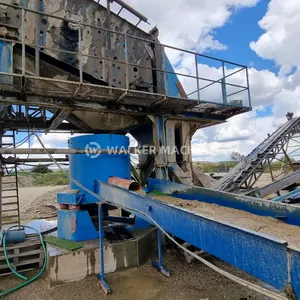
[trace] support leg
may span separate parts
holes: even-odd
[[[162,244],[162,232],[158,229],[157,228],[157,233],[158,251],[158,263],[154,261],[152,261],[152,266],[159,270],[161,273],[167,277],[170,277],[171,275],[171,274],[168,270],[163,267],[163,261]]]
[[[110,289],[106,282],[105,283],[104,274],[104,234],[102,226],[103,224],[102,205],[103,204],[99,204],[98,207],[99,228],[99,233],[100,253],[100,272],[97,276],[99,283],[101,286],[106,295],[110,294]]]

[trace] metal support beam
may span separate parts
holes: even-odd
[[[110,289],[105,280],[104,275],[105,271],[104,252],[104,241],[103,222],[102,206],[101,202],[98,206],[99,229],[99,236],[100,256],[100,272],[101,273],[97,274],[98,281],[103,290],[106,295],[110,294]]]
[[[260,197],[264,197],[277,192],[284,189],[289,186],[293,184],[298,183],[300,182],[300,170],[299,170],[295,172],[277,180],[259,189],[259,193]]]
[[[52,122],[50,126],[46,131],[46,133],[52,130],[54,130],[58,128],[64,120],[66,120],[68,117],[72,112],[72,110],[61,110],[54,114],[52,118],[51,117]]]
[[[99,153],[102,154],[134,154],[137,152],[135,147],[130,147],[129,150],[125,149],[115,149],[117,150],[113,151],[110,149],[82,149],[60,148],[48,148],[47,151],[50,154],[92,154],[89,152],[93,152],[93,154]],[[0,148],[0,155],[7,154],[18,154],[16,155],[23,154],[45,154],[45,150],[44,149],[36,148]]]
[[[106,40],[107,44],[106,51],[106,57],[109,58],[108,63],[108,71],[107,69],[108,75],[108,79],[107,81],[109,86],[112,86],[112,63],[110,59],[111,59],[111,33],[110,31],[106,31]],[[111,29],[111,8],[110,10],[111,4],[111,0],[107,0],[106,22],[106,27],[107,29]]]
[[[151,116],[151,119],[153,123],[153,140],[157,151],[155,160],[156,162],[156,178],[163,179],[167,179],[168,177],[168,171],[167,164],[168,166],[167,155],[163,151],[159,151],[163,148],[161,147],[166,147],[165,125],[164,118],[165,117],[159,116]]]
[[[19,164],[34,163],[51,162],[53,161],[49,158],[17,158],[10,157],[6,158],[2,158],[2,162],[5,164]],[[70,160],[67,158],[56,158],[54,159],[58,162],[67,162]]]
[[[163,252],[162,237],[162,233],[158,228],[157,230],[157,234],[158,252],[158,262],[152,261],[152,266],[159,270],[161,273],[167,277],[170,277],[171,275],[171,274],[168,270],[163,267]]]
[[[35,49],[35,74],[36,76],[40,76],[40,36],[40,21],[41,17],[40,14],[35,14],[35,42],[37,46]],[[40,0],[35,0],[35,10],[38,11],[40,10]]]

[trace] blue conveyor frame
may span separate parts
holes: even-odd
[[[243,228],[222,222],[216,221],[185,209],[176,207],[170,204],[159,201],[159,200],[104,183],[99,181],[99,195],[102,200],[114,202],[117,205],[125,206],[135,215],[155,225],[145,214],[149,216],[167,232],[213,255],[226,262],[231,264],[264,282],[282,291],[291,286],[298,299],[300,299],[300,249],[296,249],[289,246],[287,242],[267,235]],[[155,180],[157,185],[159,181],[166,188],[174,183]],[[297,210],[300,212],[300,206]]]
[[[277,201],[271,201],[258,198],[225,192],[217,191],[205,188],[193,186],[188,186],[183,184],[150,178],[148,182],[148,193],[157,190],[163,193],[170,194],[174,197],[189,200],[196,200],[207,203],[219,205],[235,209],[243,210],[247,212],[262,216],[267,216],[279,219],[291,225],[300,226],[300,207],[295,205],[280,203]]]

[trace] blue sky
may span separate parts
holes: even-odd
[[[274,61],[262,59],[249,47],[250,42],[258,39],[263,32],[263,30],[259,27],[258,23],[266,13],[269,2],[268,0],[261,0],[256,6],[248,8],[242,8],[235,10],[229,21],[222,27],[215,30],[214,36],[217,39],[228,47],[226,51],[205,51],[214,56],[221,56],[221,58],[227,60],[246,65],[250,67],[254,67],[259,70],[268,69],[274,72],[278,72],[279,70]]]
[[[223,59],[252,67],[258,70],[263,70],[267,69],[278,74],[279,68],[274,61],[261,58],[249,47],[250,42],[258,39],[260,35],[264,32],[257,23],[262,19],[266,12],[270,1],[266,0],[258,2],[256,6],[248,8],[242,8],[235,10],[230,20],[222,27],[215,30],[214,33],[215,38],[228,47],[223,51],[211,50],[209,49],[205,52],[210,55],[218,57],[219,56]],[[258,118],[272,115],[272,104],[263,108],[256,109],[256,115]]]

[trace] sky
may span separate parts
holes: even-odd
[[[190,49],[202,53],[248,66],[252,104],[252,111],[229,119],[226,123],[197,131],[193,137],[192,146],[193,160],[198,161],[215,161],[228,160],[233,150],[246,155],[272,132],[286,121],[285,114],[290,111],[299,116],[300,110],[300,0],[166,0],[129,0],[125,1],[147,17],[151,25],[141,23],[140,27],[148,31],[156,25],[159,29],[161,42],[181,48]],[[41,138],[48,147],[65,147],[69,135],[42,134]],[[193,73],[189,56],[182,56],[170,54],[170,60],[177,70],[184,70],[189,73]],[[199,73],[209,74],[213,77],[217,77],[221,70],[211,64],[199,61]],[[37,146],[37,141],[33,137],[32,146]],[[183,82],[184,87],[188,88],[189,82]],[[119,10],[115,3],[112,10]],[[105,5],[105,0],[100,0],[101,4]]]

